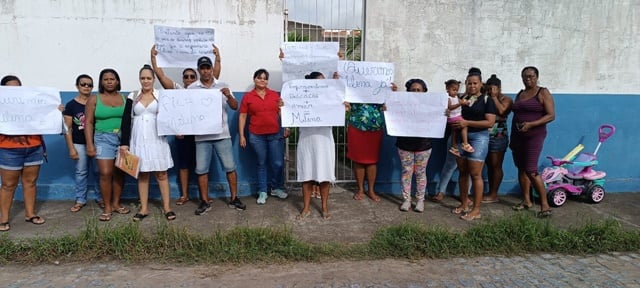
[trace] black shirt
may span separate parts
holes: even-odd
[[[489,97],[485,95],[474,97],[476,96],[466,96],[462,98],[473,102],[471,106],[462,106],[462,116],[465,120],[474,121],[481,121],[486,119],[484,114],[496,114],[496,109],[493,100]],[[477,131],[487,130],[487,128],[482,128],[468,127],[468,132],[479,132]]]
[[[72,142],[75,144],[86,144],[86,139],[84,134],[85,124],[85,114],[84,116],[85,109],[85,105],[78,102],[74,98],[66,104],[64,110],[63,115],[72,117]]]
[[[432,147],[431,138],[411,137],[397,137],[396,146],[400,149],[407,151],[415,152],[424,151],[431,149]]]

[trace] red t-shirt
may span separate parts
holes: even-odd
[[[42,145],[42,137],[39,135],[6,135],[0,134],[0,148],[27,148],[36,147]]]
[[[239,111],[241,113],[246,113],[249,117],[249,130],[251,133],[261,135],[278,133],[280,129],[279,116],[279,103],[280,97],[278,93],[270,89],[266,89],[266,93],[263,100],[258,94],[255,89],[243,95]]]

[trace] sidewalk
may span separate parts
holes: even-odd
[[[329,208],[333,218],[325,220],[320,217],[320,199],[312,199],[312,215],[304,220],[295,220],[303,204],[300,188],[292,190],[288,199],[282,200],[271,196],[265,205],[257,205],[253,197],[240,198],[248,206],[244,212],[228,208],[225,199],[215,199],[212,211],[200,216],[193,215],[198,203],[194,200],[182,206],[171,204],[178,217],[168,224],[174,226],[184,226],[194,232],[206,234],[239,226],[280,228],[289,227],[297,238],[313,243],[331,242],[348,243],[356,243],[368,241],[376,230],[383,226],[402,223],[407,221],[439,226],[461,231],[480,223],[519,213],[534,213],[540,209],[537,205],[532,210],[517,212],[510,207],[521,201],[515,196],[501,196],[499,203],[482,205],[482,219],[469,222],[463,221],[449,211],[458,204],[456,199],[448,196],[440,203],[426,202],[424,213],[408,212],[401,212],[398,208],[401,202],[399,196],[381,194],[381,202],[376,203],[366,198],[360,201],[352,200],[353,192],[337,185],[330,190]],[[96,220],[102,210],[92,201],[78,213],[68,211],[74,201],[50,201],[37,203],[37,213],[47,219],[45,225],[37,226],[22,220],[24,216],[23,203],[15,201],[10,218],[11,229],[8,233],[11,238],[23,238],[56,236],[68,234],[75,234],[82,230],[90,219]],[[553,215],[550,220],[555,226],[565,228],[603,219],[615,219],[628,228],[640,229],[640,193],[608,193],[600,204],[590,204],[580,200],[571,199],[562,207],[553,209]],[[161,204],[155,201],[150,204],[150,215],[140,223],[144,229],[151,229],[159,222],[166,222],[160,211]],[[100,222],[98,226],[117,225],[131,221],[136,211],[135,202],[124,202],[133,212],[127,215],[114,214],[112,221],[104,223]]]

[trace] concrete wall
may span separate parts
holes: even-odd
[[[0,43],[0,75],[17,74],[25,85],[50,86],[69,91],[75,91],[74,82],[76,75],[86,73],[96,78],[100,70],[106,67],[115,68],[120,74],[123,90],[128,91],[139,88],[137,72],[143,64],[149,63],[149,51],[154,42],[153,25],[215,28],[215,41],[221,50],[222,68],[221,80],[228,83],[233,90],[246,91],[252,83],[252,73],[259,68],[281,71],[277,56],[283,33],[282,0],[225,0],[221,1],[191,0],[172,1],[168,0],[117,0],[111,1],[89,0],[34,0],[30,1],[2,0],[0,4],[0,34],[3,39]],[[178,81],[181,69],[167,69],[171,76]],[[279,83],[280,73],[274,73],[273,83]]]
[[[495,73],[502,79],[503,91],[516,93],[521,87],[520,70],[529,65],[537,66],[540,71],[540,83],[556,93],[613,93],[636,94],[640,91],[638,84],[640,73],[640,17],[640,1],[634,0],[605,1],[569,0],[544,0],[522,1],[486,0],[480,1],[458,0],[371,0],[366,2],[365,56],[367,61],[390,61],[395,63],[397,81],[418,77],[426,79],[431,90],[444,91],[444,81],[451,78],[462,79],[470,66],[481,67],[485,79]]]
[[[608,172],[607,191],[640,191],[640,173],[636,168],[640,155],[633,146],[640,141],[640,126],[636,116],[640,102],[638,80],[640,76],[640,46],[636,45],[640,40],[640,0],[603,1],[539,0],[535,1],[401,0],[371,0],[366,2],[365,60],[395,62],[397,84],[415,77],[425,79],[431,91],[444,91],[444,81],[451,78],[463,80],[469,67],[476,66],[482,69],[485,79],[495,73],[501,78],[504,92],[514,94],[522,87],[520,76],[521,69],[531,64],[540,69],[540,84],[549,88],[556,101],[556,120],[549,125],[549,131],[542,155],[563,156],[583,139],[587,151],[592,152],[597,143],[597,127],[607,122],[617,126],[617,132],[603,147],[599,153],[601,164],[598,169]],[[399,160],[396,154],[393,137],[386,137],[384,144],[378,180],[379,190],[399,192]],[[504,163],[505,179],[500,193],[518,192],[516,174],[509,150]],[[431,182],[437,179],[445,151],[443,141],[437,141],[429,164],[428,175]],[[541,159],[541,166],[550,165],[546,159]]]

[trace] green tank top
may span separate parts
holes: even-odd
[[[125,108],[126,99],[122,94],[123,105],[115,107],[110,107],[103,104],[100,97],[100,94],[97,94],[97,98],[95,114],[95,129],[96,131],[112,133],[118,133],[120,129],[122,119]]]

